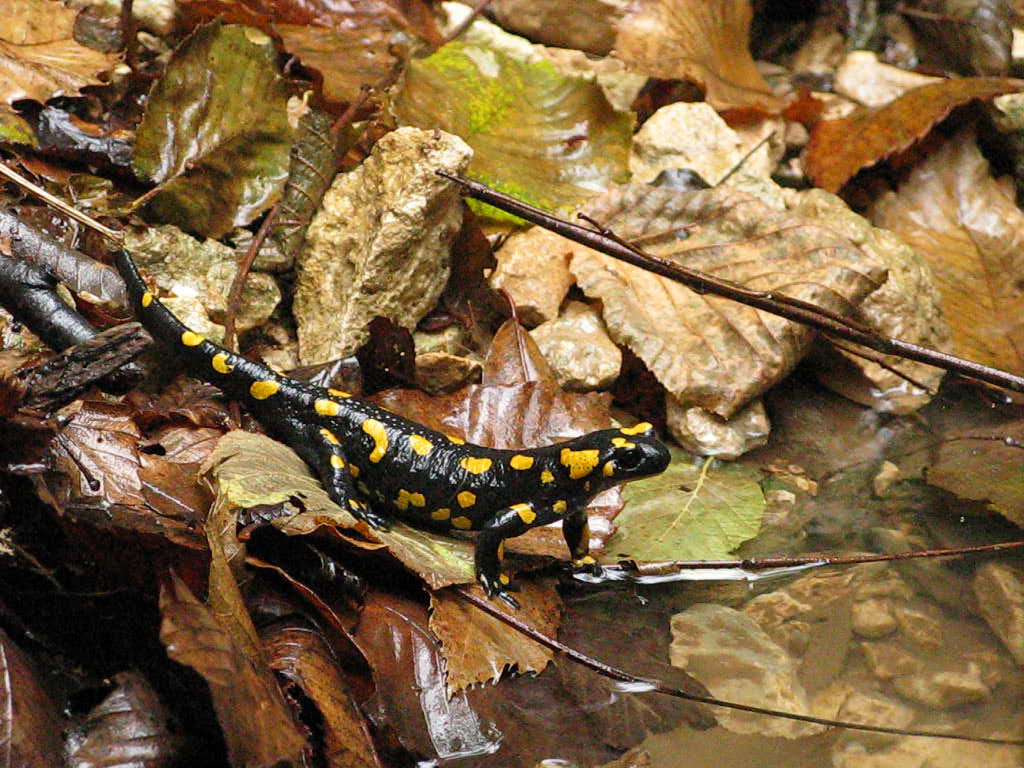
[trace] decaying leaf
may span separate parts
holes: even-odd
[[[441,642],[446,662],[448,689],[454,692],[476,683],[497,682],[505,669],[526,673],[542,671],[553,658],[553,652],[517,632],[510,632],[507,625],[485,613],[447,589],[432,593],[429,628]],[[551,585],[531,580],[521,585],[520,599],[523,607],[515,617],[548,637],[556,636],[560,619],[561,602]]]
[[[163,186],[149,204],[149,210],[161,221],[176,223],[204,236],[221,237],[234,227],[247,224],[279,198],[287,174],[292,132],[286,113],[287,89],[277,67],[277,52],[270,38],[255,28],[214,22],[198,28],[175,52],[164,75],[151,92],[138,132],[132,166],[138,176]]]
[[[929,262],[941,295],[943,312],[952,329],[955,354],[974,361],[1019,373],[1024,372],[1024,296],[1020,289],[1020,275],[1024,274],[1024,214],[991,175],[989,165],[978,149],[971,131],[954,136],[916,168],[897,192],[882,196],[870,214],[874,224],[893,231]]]
[[[1019,526],[1024,528],[1024,471],[1021,466],[1024,459],[1024,423],[1016,422],[984,429],[961,428],[943,434],[934,461],[926,470],[925,476],[928,482],[965,499],[984,501],[994,510]]]
[[[613,110],[596,83],[560,74],[553,64],[534,55],[513,55],[505,48],[456,40],[426,59],[411,61],[392,108],[401,122],[427,129],[439,128],[462,137],[475,151],[468,175],[546,209],[566,209],[605,190],[612,182],[625,180],[633,116]],[[506,220],[510,217],[487,207],[486,213]]]
[[[615,558],[627,558],[639,561],[657,561],[683,559],[724,559],[741,544],[757,535],[765,505],[758,474],[743,466],[712,466],[712,459],[705,459],[699,466],[673,448],[673,460],[668,469],[660,475],[626,485],[624,492],[628,505],[618,519],[619,530],[608,543],[608,553]]]
[[[22,99],[32,99],[42,102],[59,95],[77,95],[82,87],[102,83],[97,75],[111,70],[119,60],[119,56],[95,51],[80,44],[73,39],[72,33],[77,12],[51,0],[5,0],[3,11],[0,15],[0,102],[9,103]]]
[[[603,56],[611,50],[615,36],[615,24],[629,4],[629,0],[577,0],[572,3],[566,3],[561,0],[497,0],[490,5],[496,19],[501,26],[538,42],[564,49],[576,49]]]
[[[369,322],[378,315],[410,329],[433,307],[449,279],[450,249],[463,217],[456,184],[435,175],[439,169],[455,175],[464,171],[472,152],[457,136],[406,128],[391,132],[379,140],[369,158],[360,167],[335,179],[307,232],[307,248],[300,262],[294,307],[298,325],[300,356],[305,365],[348,356],[369,339]]]
[[[971,101],[1019,91],[1024,87],[1024,81],[1010,78],[978,77],[952,79],[915,88],[882,107],[862,109],[844,118],[819,122],[814,128],[807,149],[807,172],[816,185],[835,193],[859,171],[907,148],[927,134],[930,129],[956,107]]]
[[[8,766],[25,766],[29,768],[57,768],[63,764],[62,753],[61,722],[56,708],[46,692],[39,677],[30,660],[11,640],[5,631],[0,627],[0,731],[3,735],[0,742],[3,752],[2,761]]]
[[[163,618],[159,635],[171,659],[195,669],[207,682],[233,765],[273,766],[282,761],[300,762],[306,742],[294,723],[271,671],[261,663],[256,665],[234,643],[216,616],[196,600],[185,583],[172,573],[170,583],[161,588],[160,607]]]
[[[699,0],[654,0],[653,2],[635,3],[618,23],[615,53],[637,71],[664,79],[683,79],[695,82],[706,88],[705,100],[717,110],[750,109],[776,114],[786,102],[775,95],[756,67],[748,48],[750,24],[753,15],[750,0],[722,0],[718,3]]]
[[[821,222],[777,212],[743,192],[720,188],[689,193],[640,185],[628,185],[612,191],[584,207],[585,212],[622,237],[653,254],[753,289],[784,294],[841,314],[849,314],[883,282],[886,273],[848,240]],[[807,351],[813,335],[805,326],[711,295],[699,295],[674,282],[574,244],[570,268],[586,295],[603,301],[603,316],[613,340],[631,348],[682,405],[697,405],[726,418],[787,375]]]

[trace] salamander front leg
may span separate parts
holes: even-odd
[[[476,542],[475,563],[478,580],[489,597],[498,597],[512,607],[518,609],[520,604],[510,593],[518,588],[501,569],[501,545],[505,539],[520,535],[533,527],[553,522],[556,516],[549,508],[543,508],[531,503],[520,503],[502,509],[482,525]]]
[[[349,468],[339,441],[330,431],[324,428],[318,428],[316,438],[320,447],[314,465],[317,469],[325,489],[332,500],[359,520],[365,522],[374,529],[389,530],[390,520],[372,510],[366,500],[360,499],[353,484]]]

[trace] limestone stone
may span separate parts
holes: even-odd
[[[670,394],[666,394],[666,421],[670,433],[677,442],[692,453],[729,460],[735,459],[747,452],[766,444],[770,431],[770,424],[762,400],[758,399],[750,402],[728,419],[696,406],[684,406]]]
[[[614,383],[620,373],[622,360],[622,352],[609,337],[601,315],[591,305],[570,300],[558,317],[542,324],[530,332],[554,372],[559,383],[565,390],[588,391],[603,389]]]
[[[453,391],[480,378],[482,366],[479,361],[442,352],[430,352],[416,355],[415,364],[416,383],[418,387],[431,394]]]
[[[893,681],[893,687],[902,697],[934,709],[945,709],[988,698],[992,693],[981,679],[976,665],[969,665],[968,671],[950,671],[926,672],[897,677]]]
[[[865,642],[861,644],[868,666],[876,678],[883,680],[890,680],[896,677],[916,674],[922,670],[924,666],[923,661],[895,643],[887,641]]]
[[[512,235],[495,254],[497,266],[490,277],[491,287],[508,293],[515,304],[522,322],[530,327],[556,318],[562,302],[574,282],[568,266],[572,245],[565,238],[536,226],[526,231]]]
[[[1007,563],[989,562],[980,566],[976,571],[973,582],[973,588],[978,600],[981,613],[993,631],[1002,641],[1019,666],[1024,666],[1024,571],[1019,567]]]
[[[868,725],[898,728],[906,728],[914,720],[915,712],[912,708],[892,698],[876,692],[853,691],[844,701],[837,714],[837,719]],[[847,731],[843,735],[845,739],[858,742],[874,748],[897,742],[900,737],[889,734]]]
[[[848,97],[868,107],[884,105],[908,91],[929,83],[939,82],[941,78],[926,76],[880,62],[876,54],[868,51],[850,51],[836,71],[834,86],[835,92]]]
[[[936,650],[944,646],[942,625],[937,615],[937,610],[933,609],[930,604],[913,605],[901,604],[894,606],[893,611],[896,622],[902,635],[917,645],[925,649]]]
[[[851,610],[853,631],[860,636],[870,638],[879,638],[896,631],[897,625],[891,600],[883,598],[870,598],[859,602],[854,603]]]
[[[404,127],[383,136],[360,167],[335,179],[306,234],[307,245],[299,265],[294,304],[302,363],[312,364],[350,355],[369,338],[368,323],[379,314],[404,327],[411,328],[434,306],[448,279],[450,268],[450,246],[462,222],[462,208],[457,185],[435,174],[438,169],[459,175],[467,166],[473,151],[460,138],[443,132]]]
[[[862,744],[852,740],[844,742],[833,754],[833,768],[963,768],[981,766],[985,768],[1019,768],[1024,762],[1024,751],[1019,747],[993,745],[937,739],[904,738],[891,748],[868,752]]]

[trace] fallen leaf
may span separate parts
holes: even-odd
[[[1013,60],[1012,45],[1014,21],[1019,18],[1020,3],[970,0],[916,0],[908,8],[904,18],[916,31],[917,56],[922,59],[921,65],[925,70],[936,66],[966,75],[1006,75],[1010,69]]]
[[[943,312],[952,329],[955,355],[1016,373],[1024,373],[1024,294],[1021,290],[1020,275],[1024,274],[1024,214],[991,175],[990,166],[978,149],[972,130],[952,137],[917,168],[897,191],[886,194],[874,206],[869,217],[875,225],[894,231],[931,265],[941,296]]]
[[[456,692],[476,683],[497,682],[505,669],[526,673],[537,673],[544,669],[554,656],[553,652],[480,610],[448,589],[432,593],[429,628],[441,642],[446,663],[448,690]],[[518,595],[523,607],[514,616],[548,637],[556,637],[560,620],[561,602],[551,584],[531,580],[522,584]]]
[[[401,122],[427,129],[440,129],[461,136],[475,152],[467,175],[551,211],[568,208],[605,190],[612,183],[626,178],[633,119],[630,114],[613,110],[597,85],[582,78],[564,76],[547,60],[514,57],[506,49],[457,41],[448,44],[428,58],[411,61],[393,102],[393,111]],[[478,213],[508,221],[510,217],[491,208],[471,204]]]
[[[55,706],[43,687],[42,682],[31,661],[11,640],[4,630],[0,627],[0,729],[3,751],[2,760],[5,767],[23,766],[27,768],[57,768],[62,765],[62,724]]]
[[[163,77],[151,91],[137,135],[132,167],[138,176],[162,186],[147,207],[158,220],[186,224],[192,231],[208,237],[221,237],[234,227],[248,224],[279,198],[286,177],[292,133],[286,114],[287,89],[277,67],[277,52],[270,38],[255,28],[222,24],[218,21],[200,27],[175,50]]]
[[[1024,80],[1008,78],[978,77],[945,80],[916,88],[881,107],[861,109],[842,119],[820,121],[813,129],[807,149],[806,170],[816,185],[835,193],[859,171],[907,148],[927,134],[934,125],[945,117],[956,107],[976,99],[987,99],[1001,94],[1017,92],[1024,88]]]
[[[257,666],[234,643],[217,618],[195,598],[184,583],[172,572],[169,583],[161,587],[159,604],[162,615],[160,638],[172,660],[193,668],[207,681],[228,750],[232,765],[273,766],[282,761],[300,762],[306,742],[294,723],[271,671],[264,665]]]
[[[717,110],[754,110],[771,114],[780,113],[786,101],[775,95],[758,70],[748,48],[750,26],[753,14],[749,0],[723,0],[716,2],[701,0],[654,0],[653,2],[635,3],[618,23],[614,53],[635,70],[660,79],[680,79],[696,82],[706,90],[705,100]]]
[[[608,553],[615,558],[648,561],[695,559],[724,559],[744,542],[757,536],[766,504],[759,484],[760,474],[740,465],[713,465],[713,459],[706,459],[699,465],[672,447],[673,461],[662,475],[631,483],[625,487],[626,507],[618,519],[619,530],[608,543]]]
[[[786,295],[841,314],[849,314],[884,281],[885,271],[825,222],[778,212],[745,193],[725,188],[686,192],[643,185],[625,185],[587,204],[583,210],[617,235],[662,258],[757,290]],[[613,340],[632,349],[664,386],[684,406],[699,406],[726,419],[786,376],[807,352],[814,334],[808,327],[710,294],[699,295],[678,283],[577,245],[569,267],[587,296],[603,301],[603,317]]]

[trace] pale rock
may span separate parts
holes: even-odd
[[[930,650],[937,650],[944,645],[942,624],[936,615],[937,611],[927,604],[915,605],[900,604],[894,606],[893,611],[896,622],[898,624],[901,635],[920,647]]]
[[[892,682],[895,691],[905,698],[934,709],[946,709],[968,703],[984,700],[991,695],[991,691],[981,679],[977,669],[973,668],[966,671],[957,671],[949,670],[934,672],[925,672],[894,678]]]
[[[1024,752],[1020,747],[993,745],[942,739],[928,739],[905,737],[891,748],[878,751],[868,752],[863,745],[855,741],[846,741],[833,752],[832,768],[977,768],[1019,768],[1024,762]],[[983,734],[1004,737],[1013,737],[1009,734]]]
[[[545,58],[552,62],[558,71],[563,75],[582,78],[597,83],[611,106],[616,110],[622,112],[629,111],[646,84],[648,79],[646,75],[631,71],[623,61],[610,55],[595,59],[580,50],[557,48],[544,48],[543,53]]]
[[[443,352],[428,352],[416,356],[415,363],[416,386],[432,395],[456,390],[468,384],[479,380],[482,372],[482,364],[476,360]]]
[[[495,0],[489,7],[499,24],[504,28],[548,45],[579,50],[601,55],[608,53],[614,45],[616,33],[616,25],[629,4],[629,0],[575,0],[571,4],[561,0]]]
[[[872,481],[874,494],[880,498],[885,498],[898,478],[900,473],[899,467],[892,462],[887,460],[882,462],[878,471]]]
[[[697,604],[672,617],[670,656],[672,665],[684,668],[704,683],[714,696],[743,703],[804,713],[809,711],[808,697],[798,678],[795,661],[765,633],[751,618],[734,609],[715,604]],[[736,733],[756,733],[773,737],[798,738],[822,732],[823,727],[813,724],[770,718],[732,710],[717,713],[720,725]]]
[[[932,77],[911,72],[880,62],[876,54],[868,51],[853,51],[848,53],[836,71],[834,86],[835,92],[848,97],[868,107],[882,106],[899,97],[908,91],[929,83],[940,82],[942,78]]]
[[[906,728],[914,721],[915,713],[913,709],[892,698],[876,692],[855,691],[845,699],[837,714],[836,719],[867,725],[895,728]],[[842,740],[850,742],[857,742],[872,748],[878,748],[899,740],[899,736],[890,734],[855,731],[843,731]]]
[[[413,339],[416,355],[439,352],[455,355],[465,354],[469,348],[469,336],[467,330],[461,323],[456,322],[438,331],[417,331],[413,333]]]
[[[688,451],[701,455],[731,460],[766,444],[770,431],[770,424],[762,400],[758,398],[744,406],[728,420],[720,416],[697,406],[684,406],[670,394],[666,393],[666,423],[673,438]]]
[[[903,577],[914,584],[920,591],[928,594],[940,603],[956,610],[960,610],[964,607],[965,587],[960,577],[951,571],[948,566],[936,559],[914,558],[894,562],[896,567]],[[872,546],[883,553],[889,554],[929,548],[931,544],[922,537],[899,530],[887,528],[872,528],[869,533],[869,540]]]
[[[462,222],[462,209],[458,185],[436,175],[437,169],[460,175],[466,168],[473,152],[460,138],[443,132],[404,127],[383,136],[360,167],[336,178],[306,233],[307,246],[299,263],[295,302],[301,360],[307,365],[350,355],[369,339],[368,323],[378,314],[410,329],[433,307],[445,286],[450,272],[450,246]]]
[[[565,389],[577,391],[590,391],[608,388],[618,377],[621,369],[622,357],[621,351],[610,338],[600,313],[589,305],[581,302],[573,301],[567,303],[561,314],[556,318],[540,325],[530,332],[547,361],[554,371],[559,385]]]
[[[497,266],[490,277],[490,285],[495,290],[505,290],[515,304],[521,321],[528,326],[534,326],[556,318],[563,300],[575,281],[569,270],[569,260],[572,253],[572,244],[561,236],[539,227],[534,227],[526,231],[512,235],[495,254]]]
[[[794,214],[813,219],[850,240],[865,253],[872,262],[883,265],[888,271],[888,279],[864,300],[857,313],[872,327],[884,336],[903,340],[945,352],[953,350],[951,332],[941,312],[939,292],[929,265],[892,232],[872,226],[868,220],[852,211],[841,199],[823,190],[814,189],[805,191],[783,190],[787,209]],[[876,410],[904,415],[915,411],[931,399],[931,394],[875,362],[836,351],[862,373],[860,378],[850,375],[845,367],[827,359],[815,369],[819,379],[827,386],[842,395]],[[888,365],[935,391],[944,374],[941,369],[891,356],[882,356]]]
[[[881,680],[890,680],[896,677],[917,674],[925,667],[923,661],[910,653],[896,643],[888,641],[880,642],[865,642],[861,644],[868,666],[874,676]]]
[[[1020,567],[1006,563],[992,561],[985,563],[977,568],[973,582],[974,593],[977,597],[981,613],[993,631],[1002,641],[1019,666],[1024,666],[1024,572]]]
[[[892,602],[884,598],[870,598],[853,604],[851,611],[852,623],[852,628],[855,633],[863,637],[875,639],[893,633],[898,628],[893,612]]]
[[[864,581],[856,586],[853,593],[854,601],[860,601],[875,598],[892,598],[897,600],[906,601],[910,600],[914,595],[913,589],[901,578],[899,574],[887,569],[876,578]]]

